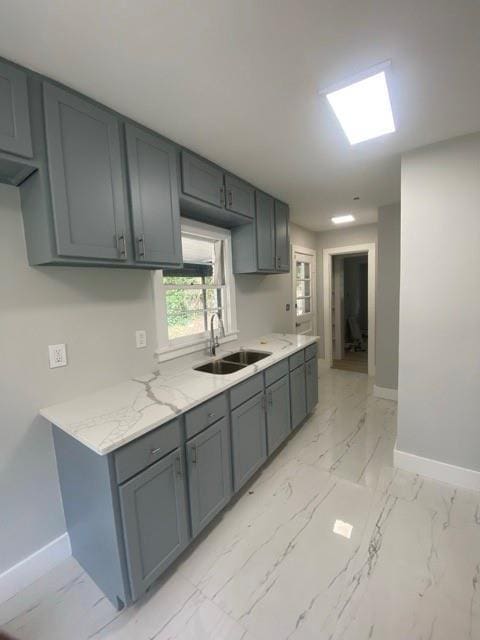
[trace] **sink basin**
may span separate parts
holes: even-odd
[[[248,350],[242,350],[226,356],[222,359],[225,362],[239,363],[243,365],[248,365],[253,364],[267,357],[272,354],[269,352],[256,351]]]
[[[233,373],[239,371],[246,365],[233,362],[229,362],[224,360],[215,360],[194,368],[197,371],[206,372],[211,374],[224,375]]]

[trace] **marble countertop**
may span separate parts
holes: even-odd
[[[245,379],[317,341],[318,337],[290,334],[271,334],[242,344],[240,348],[271,352],[269,356],[232,374],[218,375],[196,371],[192,368],[213,359],[217,359],[238,350],[219,349],[216,358],[200,356],[194,364],[190,363],[182,369],[176,369],[172,363],[163,363],[156,372],[136,378],[73,400],[41,409],[40,414],[49,421],[100,455],[107,454],[214,396],[228,389]]]

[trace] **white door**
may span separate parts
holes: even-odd
[[[316,256],[315,251],[298,247],[293,247],[292,254],[293,252],[292,260],[294,315],[294,332],[298,334],[307,335],[316,335]]]

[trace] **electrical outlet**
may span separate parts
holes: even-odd
[[[141,348],[145,348],[147,345],[147,338],[146,331],[144,330],[137,330],[136,333],[136,347],[140,349]]]
[[[54,368],[67,366],[66,344],[57,344],[55,345],[49,345],[48,347],[50,368]]]

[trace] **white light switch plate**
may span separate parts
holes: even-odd
[[[137,330],[136,333],[136,347],[139,348],[145,348],[147,345],[147,340],[146,331],[144,330]]]
[[[50,368],[54,368],[67,366],[66,344],[57,344],[48,346]]]

